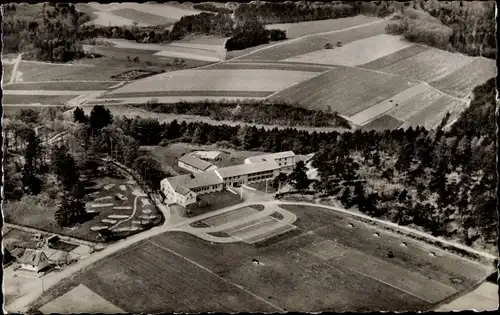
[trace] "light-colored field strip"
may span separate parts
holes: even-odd
[[[349,120],[355,124],[359,125],[363,125],[380,116],[392,109],[396,107],[403,106],[405,101],[411,98],[415,95],[430,90],[427,84],[422,83],[411,87],[393,96],[374,105],[373,106],[350,117],[349,116]]]
[[[411,57],[431,49],[432,48],[427,46],[416,44],[411,46],[400,50],[396,52],[375,60],[366,64],[360,66],[360,67],[368,69],[378,70],[384,68],[393,64]]]
[[[119,186],[120,190],[125,191],[127,190],[127,187],[125,185],[121,185]]]
[[[248,238],[260,235],[263,231],[267,231],[271,229],[277,225],[277,221],[273,219],[268,217],[264,217],[261,221],[245,226],[228,234],[239,239],[244,240]]]
[[[118,221],[117,220],[107,219],[102,219],[101,222],[105,223],[114,224]]]
[[[144,198],[145,199],[141,199],[141,204],[142,202],[143,207],[148,206],[152,205],[151,204],[149,200]]]
[[[94,208],[110,207],[114,205],[113,203],[105,203],[99,204],[95,203],[90,205],[93,209]]]
[[[94,226],[90,227],[90,230],[94,231],[98,231],[102,230],[109,229],[109,226]]]
[[[120,9],[109,11],[109,13],[125,18],[135,21],[139,23],[152,25],[156,25],[173,24],[176,20],[153,14],[129,8]]]
[[[205,61],[212,62],[217,62],[221,60],[222,60],[222,55],[219,53],[204,54],[199,54],[193,53],[196,51],[190,52],[182,52],[174,50],[164,50],[153,54],[156,56],[161,56],[175,58],[184,58],[188,59]]]
[[[317,75],[317,73],[298,71],[264,70],[220,70],[200,69],[198,70],[184,70],[160,74],[133,82],[115,90],[107,95],[113,95],[113,93],[122,93],[156,91],[189,91],[193,90],[197,91],[201,90],[214,91],[266,91],[273,92],[288,86],[294,83],[309,79]]]
[[[149,98],[158,97],[182,97],[186,96],[195,97],[266,97],[272,92],[266,91],[216,91],[194,90],[189,91],[161,91],[141,92],[119,93],[111,93],[103,95],[98,97],[100,99],[104,99],[112,97],[114,99],[128,98],[151,97]]]
[[[105,190],[109,190],[111,188],[115,186],[115,184],[108,184],[103,187]]]
[[[95,313],[103,313],[107,314],[120,313],[126,313],[125,311],[106,300],[82,284],[81,284],[68,292],[46,304],[41,307],[39,310],[45,314],[56,313],[62,314],[81,313],[79,314],[88,313],[90,314]]]
[[[334,49],[324,49],[284,59],[282,61],[301,62],[309,62],[321,64],[355,66],[367,63],[408,47],[414,45],[400,36],[395,36],[384,34],[378,35],[355,41],[346,44],[341,47],[334,47]]]
[[[98,91],[83,91],[73,90],[75,91],[67,90],[4,90],[4,95],[77,95],[95,93],[104,93],[105,91],[106,90]]]
[[[124,9],[132,9],[173,19],[177,20],[186,15],[192,15],[200,13],[200,11],[192,9],[182,8],[172,5],[167,4],[141,3],[135,3],[130,2],[126,3],[114,3],[108,4],[92,3],[88,3],[92,8],[98,11],[103,11],[107,12],[115,10]]]
[[[108,12],[99,11],[93,12],[97,17],[97,18],[87,22],[84,24],[103,26],[131,26],[135,25],[136,21],[126,18]],[[150,24],[138,23],[137,24],[138,27],[151,26]]]
[[[494,311],[496,308],[498,311],[499,304],[498,285],[493,283],[485,282],[477,288],[471,292],[466,294],[447,304],[443,305],[439,307],[434,311],[439,312],[449,312],[470,310],[474,310],[475,312],[488,311]]]
[[[279,224],[273,229],[265,232],[253,237],[247,238],[246,237],[245,242],[249,244],[253,244],[264,241],[271,238],[285,233],[293,230],[297,228],[296,226],[289,224]]]
[[[123,215],[115,214],[111,214],[113,215],[108,215],[108,218],[113,219],[125,219],[129,217],[128,215]]]

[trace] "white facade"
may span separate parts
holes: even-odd
[[[287,171],[291,171],[295,165],[295,154],[291,151],[285,151],[287,152],[282,152],[250,157],[245,159],[244,162],[245,164],[262,163],[274,160],[279,166],[281,170]]]

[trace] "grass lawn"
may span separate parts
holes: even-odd
[[[206,213],[220,209],[235,205],[243,201],[240,196],[232,193],[226,190],[221,191],[202,195],[202,200],[197,204],[193,204],[188,206],[186,212],[190,218],[192,217]]]
[[[69,101],[78,95],[3,95],[3,101],[2,99],[3,104],[33,104],[39,103],[43,105],[65,105]]]

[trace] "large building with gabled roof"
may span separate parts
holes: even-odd
[[[163,192],[166,204],[178,204],[184,207],[197,201],[199,195],[220,191],[226,188],[231,187],[274,179],[279,174],[282,167],[272,158],[267,161],[257,160],[256,163],[249,163],[206,171],[198,172],[187,175],[182,175],[166,178],[161,181],[161,191]]]
[[[178,160],[178,166],[182,168],[195,173],[200,172],[210,171],[215,169],[218,167],[211,163],[194,156],[189,154],[187,154],[183,156]]]
[[[251,164],[262,163],[272,161],[276,162],[279,166],[281,170],[292,170],[295,164],[295,153],[292,151],[284,151],[286,152],[281,152],[269,154],[254,156],[246,158],[244,162],[246,164]]]

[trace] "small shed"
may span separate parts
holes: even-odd
[[[43,251],[31,249],[26,249],[23,255],[19,260],[20,268],[28,270],[38,272],[43,269],[49,265],[49,260]]]

